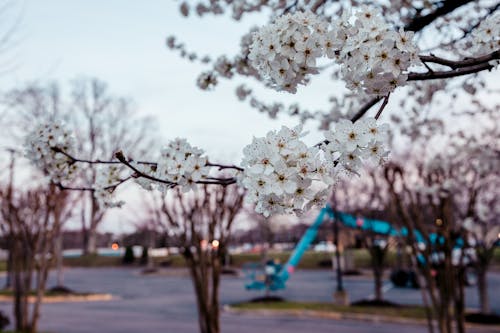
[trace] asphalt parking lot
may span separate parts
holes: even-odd
[[[43,304],[40,325],[41,330],[57,333],[86,333],[90,332],[109,333],[152,333],[165,332],[186,333],[197,332],[196,310],[194,294],[189,276],[181,271],[173,271],[169,274],[160,276],[141,276],[138,269],[114,268],[86,269],[75,268],[66,270],[66,285],[77,291],[87,292],[110,293],[116,296],[114,300],[102,302],[60,303]],[[399,332],[403,326],[406,333],[425,331],[425,327],[417,325],[406,325],[387,323],[373,323],[351,320],[332,320],[281,316],[266,317],[250,314],[242,314],[223,313],[221,323],[223,332],[231,333],[270,332],[280,333],[303,332],[308,329],[314,329],[314,333],[331,332],[366,332],[375,333]],[[336,279],[331,271],[297,271],[289,281],[287,289],[277,294],[290,300],[331,301]],[[244,289],[244,278],[225,276],[222,281],[221,290],[221,303],[226,304],[245,301],[263,294],[259,292],[249,292]],[[370,277],[345,277],[345,287],[352,301],[369,297],[373,290],[373,283]],[[419,290],[393,288],[386,281],[384,294],[387,300],[408,304],[417,304],[421,302],[421,294]],[[490,295],[500,295],[500,273],[493,273],[489,275]],[[478,306],[476,288],[467,288],[467,307],[473,308]],[[491,296],[493,310],[500,313],[500,299]],[[12,306],[8,303],[0,303],[0,309],[10,314]],[[487,329],[476,332],[488,332]],[[54,284],[52,279],[49,286]]]

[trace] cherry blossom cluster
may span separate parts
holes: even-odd
[[[192,62],[197,61],[201,62],[202,64],[206,64],[211,62],[211,58],[207,55],[202,56],[195,53],[195,52],[191,51],[186,48],[185,44],[177,40],[175,36],[168,36],[166,39],[166,46],[170,49],[179,53],[180,57],[184,58]]]
[[[290,213],[300,214],[315,206],[323,205],[331,187],[340,175],[338,171],[346,171],[357,174],[363,160],[373,159],[380,161],[388,155],[382,143],[387,134],[387,125],[378,126],[375,119],[371,118],[354,124],[348,120],[344,120],[338,123],[335,131],[326,132],[325,137],[330,142],[317,146],[309,147],[300,139],[304,136],[301,125],[291,129],[284,126],[278,131],[271,131],[265,137],[254,138],[252,143],[244,148],[244,156],[241,166],[245,169],[239,180],[240,184],[248,190],[246,198],[247,202],[255,204],[257,212],[267,216],[275,214]]]
[[[203,16],[208,14],[221,15],[227,12],[231,12],[231,17],[236,20],[240,20],[244,13],[259,11],[266,6],[275,9],[284,8],[287,3],[279,0],[240,0],[212,1],[208,1],[199,1],[195,4],[191,5],[184,1],[179,7],[181,14],[187,18],[193,11],[199,16]]]
[[[406,32],[401,28],[397,31],[393,31],[389,25],[383,18],[379,9],[363,5],[352,17],[346,16],[342,19],[333,23],[332,40],[344,40],[342,48],[338,50],[337,62],[341,64],[341,71],[348,88],[354,91],[363,92],[369,95],[384,96],[391,92],[398,86],[404,85],[407,79],[407,74],[409,66],[421,64],[418,57],[418,49],[413,41],[413,32]]]
[[[268,80],[275,89],[295,92],[298,84],[306,84],[306,75],[318,72],[316,66],[316,60],[326,54],[324,45],[326,41],[324,37],[328,31],[328,23],[310,12],[296,12],[278,17],[274,22],[261,28],[254,34],[249,56],[252,66],[257,69],[262,77]]]
[[[115,165],[110,165],[108,166],[103,166],[97,170],[95,182],[94,186],[95,188],[94,195],[98,203],[102,207],[111,208],[116,207],[120,207],[125,203],[122,201],[116,201],[114,196],[114,192],[117,186],[122,180],[120,176],[121,172],[121,168]]]
[[[254,138],[252,143],[244,148],[244,157],[241,164],[243,171],[239,167],[227,166],[238,174],[223,179],[209,176],[211,166],[201,149],[192,146],[184,139],[176,139],[168,143],[157,162],[147,162],[127,161],[121,152],[116,155],[121,164],[113,161],[92,161],[80,160],[74,157],[73,140],[69,132],[56,123],[40,126],[28,139],[28,154],[40,168],[48,171],[50,177],[57,182],[69,179],[77,163],[96,164],[94,181],[92,189],[100,207],[120,207],[124,202],[114,200],[114,193],[117,187],[128,179],[133,178],[144,188],[148,190],[156,189],[163,192],[174,186],[180,186],[183,192],[194,190],[200,182],[216,184],[220,181],[236,181],[248,190],[246,201],[256,204],[256,211],[266,216],[273,214],[290,213],[300,214],[314,206],[323,205],[333,184],[339,176],[339,171],[357,172],[361,165],[361,161],[370,158],[381,160],[388,154],[381,143],[385,138],[387,130],[386,125],[378,126],[373,117],[354,123],[344,119],[338,123],[335,130],[325,133],[326,142],[313,146],[308,146],[302,139],[304,135],[301,125],[291,129],[283,126],[280,131],[272,131],[262,138]],[[125,167],[131,168],[134,173],[122,177]]]
[[[221,56],[215,61],[214,68],[217,73],[221,76],[227,78],[231,78],[233,75],[233,65],[226,56]]]
[[[207,158],[203,156],[204,150],[192,146],[184,139],[178,138],[169,142],[167,146],[162,150],[161,155],[154,174],[155,177],[169,182],[173,185],[181,185],[184,192],[195,188],[196,182],[204,179],[208,176],[210,169],[207,165]],[[159,183],[157,188],[163,191],[172,185]]]
[[[389,153],[385,148],[383,143],[387,141],[389,128],[388,124],[379,125],[374,118],[365,118],[353,123],[349,120],[343,119],[335,124],[335,130],[325,132],[326,141],[321,148],[324,152],[326,162],[329,169],[334,168],[338,163],[346,171],[357,174],[364,162],[369,160],[374,161],[379,164],[384,162]]]
[[[484,55],[500,49],[500,12],[495,12],[480,23],[478,27],[471,32],[472,40],[472,45],[470,45],[470,51],[473,55],[478,56]]]
[[[199,88],[203,90],[207,90],[212,89],[216,84],[217,86],[217,77],[215,73],[211,71],[205,71],[207,72],[203,72],[198,76],[197,80],[197,84]]]
[[[246,201],[256,205],[255,211],[266,216],[291,212],[299,213],[309,210],[312,206],[324,204],[327,194],[324,187],[318,186],[313,182],[320,181],[329,185],[333,184],[333,178],[319,157],[321,151],[316,147],[309,147],[300,139],[303,135],[301,125],[291,129],[284,126],[278,131],[271,131],[264,137],[253,139],[252,143],[245,147],[243,151],[244,155],[241,165],[245,170],[239,180],[242,186],[248,190]]]
[[[406,82],[408,67],[419,64],[418,49],[413,41],[413,33],[401,29],[397,32],[390,29],[389,25],[382,17],[380,10],[368,6],[364,6],[352,16],[348,14],[330,24],[309,12],[297,12],[279,17],[272,23],[263,27],[254,34],[254,39],[250,51],[249,58],[262,77],[268,80],[275,89],[295,92],[298,84],[305,84],[307,74],[319,73],[316,66],[317,59],[325,56],[334,60],[341,65],[341,71],[349,89],[371,95],[384,96]]]
[[[33,164],[44,172],[55,182],[68,181],[74,179],[77,169],[76,164],[67,156],[61,152],[66,152],[70,153],[75,151],[75,140],[69,131],[65,129],[61,123],[53,121],[48,122],[43,122],[35,127],[33,131],[26,137],[25,148],[26,146],[26,156],[31,160]]]
[[[231,59],[225,56],[218,57],[212,64],[212,69],[201,73],[198,78],[198,87],[203,90],[209,90],[216,86],[220,77],[230,79],[236,74],[253,77],[260,81],[260,75],[249,63],[250,46],[253,44],[253,35],[257,29],[252,27],[249,32],[242,36],[240,43],[240,53]]]

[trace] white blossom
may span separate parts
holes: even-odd
[[[256,68],[261,76],[268,80],[275,89],[295,92],[298,84],[304,84],[307,74],[317,73],[316,59],[324,55],[325,51],[325,44],[323,35],[327,33],[326,23],[310,12],[297,12],[279,17],[272,23],[259,29],[253,36],[253,42],[250,47],[249,59],[251,60],[252,66]],[[329,45],[331,49],[332,40]]]
[[[326,56],[341,64],[341,71],[347,87],[357,92],[380,96],[385,96],[397,87],[405,84],[409,67],[419,64],[418,49],[413,40],[413,32],[406,32],[402,28],[395,32],[383,19],[380,11],[374,7],[363,6],[352,15],[347,13],[330,25],[317,16],[309,12],[297,12],[279,17],[272,23],[263,27],[254,34],[253,43],[250,47],[249,59],[262,77],[269,81],[275,89],[295,92],[299,84],[305,84],[307,75],[317,73],[316,63],[319,58]]]
[[[207,158],[203,156],[204,151],[196,147],[191,146],[186,139],[177,139],[170,141],[166,147],[162,149],[160,158],[157,164],[155,171],[149,174],[167,183],[158,184],[159,189],[164,190],[177,185],[181,185],[184,191],[188,191],[195,188],[196,182],[205,179],[209,173],[209,168],[207,165]]]
[[[472,44],[469,51],[475,56],[479,56],[487,54],[500,49],[500,12],[494,12],[494,13],[481,22],[478,27],[471,32],[472,40]],[[492,65],[497,65],[499,61],[497,61]]]
[[[387,157],[388,152],[381,142],[387,141],[388,131],[388,124],[382,124],[380,126],[374,118],[365,118],[354,123],[349,120],[343,119],[338,122],[335,126],[335,130],[325,132],[325,137],[328,143],[324,143],[321,147],[324,153],[327,163],[330,167],[340,164],[347,171],[357,174],[361,167],[363,160],[370,160],[380,164]]]
[[[33,164],[45,173],[55,182],[60,183],[64,181],[72,181],[76,175],[77,167],[76,163],[73,163],[72,159],[63,153],[73,155],[75,151],[75,140],[70,131],[66,130],[63,124],[57,121],[43,122],[35,127],[28,135],[25,142],[26,156],[31,160]]]
[[[311,147],[306,145],[302,140],[303,134],[301,125],[291,129],[284,126],[278,131],[269,131],[265,137],[253,139],[252,143],[245,147],[243,151],[244,156],[241,166],[245,169],[239,178],[239,183],[248,190],[246,201],[256,205],[256,211],[266,216],[274,214],[289,213],[301,214],[315,206],[323,204],[341,168],[356,174],[365,160],[375,160],[379,161],[388,154],[380,142],[373,140],[385,132],[385,127],[378,127],[374,121],[360,121],[354,124],[349,121],[345,120],[336,125],[337,132],[325,132],[325,137],[329,142],[321,145],[321,149],[315,146]],[[377,133],[372,133],[369,129],[375,129]],[[351,138],[353,132],[355,139]],[[379,150],[374,151],[375,147]]]
[[[110,165],[108,166],[102,166],[97,170],[95,182],[94,187],[95,187],[94,196],[98,202],[99,206],[109,208],[117,207],[121,207],[124,203],[124,201],[115,201],[114,193],[121,180],[120,176],[121,170],[118,166],[114,165]]]
[[[209,72],[204,72],[200,74],[197,80],[197,84],[199,88],[203,90],[207,90],[212,89],[216,84],[217,86],[217,78],[214,72],[213,72],[207,71]]]

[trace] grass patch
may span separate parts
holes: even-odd
[[[500,247],[496,247],[493,254],[492,263],[494,265],[500,266]]]
[[[379,307],[363,306],[343,306],[330,303],[308,302],[291,302],[285,301],[283,302],[269,302],[261,303],[257,302],[247,303],[241,303],[232,305],[233,308],[244,310],[268,310],[277,311],[300,310],[341,313],[349,313],[362,314],[379,315],[391,317],[419,319],[425,319],[425,309],[420,306]]]
[[[94,255],[86,255],[86,256],[70,258],[64,258],[64,266],[69,267],[116,267],[123,266],[122,257],[114,257]],[[310,251],[306,251],[303,256],[298,266],[299,269],[319,269],[317,268],[332,269],[328,265],[320,267],[319,263],[326,261],[332,258],[332,254],[328,253]],[[355,249],[350,251],[353,258],[355,269],[370,269],[370,256],[367,249]],[[231,256],[233,267],[240,268],[246,263],[262,261],[262,255],[258,253],[242,253]],[[180,254],[165,257],[153,258],[154,262],[161,267],[162,263],[168,263],[167,267],[181,268],[186,267],[184,259]],[[286,263],[292,252],[286,251],[284,252],[272,252],[268,253],[268,258],[273,259],[277,259],[282,263]],[[386,267],[394,267],[396,260],[396,251],[391,251],[387,254],[386,261]],[[500,267],[500,247],[495,249],[492,261],[492,266]],[[0,261],[0,271],[6,271],[6,261]],[[132,264],[133,268],[136,264]],[[139,259],[136,259],[137,264]]]
[[[304,254],[297,268],[308,269],[314,269],[319,268],[319,262],[326,260],[331,259],[331,254],[311,251],[304,252]],[[243,254],[231,255],[232,260],[232,264],[237,267],[242,267],[245,263],[254,262],[258,262],[262,261],[262,255],[257,253],[253,254],[248,254]],[[268,253],[268,258],[273,259],[277,259],[282,263],[286,263],[289,258],[291,254],[290,250],[285,252],[272,252]]]

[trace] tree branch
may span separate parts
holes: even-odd
[[[371,108],[372,107],[380,101],[383,97],[375,97],[370,100],[354,115],[351,119],[352,122],[355,122],[365,115]]]
[[[480,57],[464,59],[464,60],[455,61],[442,58],[433,55],[427,56],[423,55],[419,57],[424,63],[428,62],[443,65],[453,69],[449,71],[434,71],[430,70],[425,73],[408,73],[408,81],[418,81],[449,78],[466,75],[479,72],[485,70],[491,70],[494,66],[489,63],[491,61],[500,60],[500,49],[489,54]],[[351,119],[352,122],[355,122],[361,118],[376,104],[385,97],[374,97],[365,104],[359,110]]]
[[[449,71],[437,71],[422,73],[412,73],[408,74],[408,81],[420,81],[438,79],[443,79],[456,77],[471,74],[480,72],[486,70],[490,70],[494,68],[494,66],[488,63],[482,63],[482,64],[466,67],[461,68]]]
[[[240,171],[244,171],[244,169],[240,167],[233,165],[221,165],[223,164],[212,163],[207,161],[206,166],[217,167],[220,169],[218,170],[229,169],[234,169]]]
[[[388,95],[384,97],[383,102],[378,111],[375,117],[376,120],[378,120],[383,111],[387,104],[389,100],[390,92]]]
[[[482,64],[487,63],[492,60],[496,60],[500,59],[500,51],[498,50],[488,54],[480,57],[474,58],[470,58],[459,61],[455,61],[442,58],[432,55],[432,54],[428,56],[424,55],[419,56],[422,62],[427,63],[433,63],[443,65],[455,69],[473,66]]]
[[[407,31],[412,31],[416,32],[421,30],[438,18],[452,12],[456,9],[471,2],[475,2],[472,0],[447,0],[442,2],[442,6],[437,8],[434,12],[428,14],[423,16],[418,16],[412,19],[412,21],[407,24],[404,28]]]
[[[135,167],[129,162],[127,160],[122,152],[119,151],[115,153],[115,157],[123,164],[135,172],[133,177],[138,178],[142,177],[147,179],[174,187],[179,184],[146,174],[141,171]],[[236,183],[236,178],[232,177],[233,178],[211,178],[214,180],[203,180],[193,182],[199,184],[206,184],[221,185],[226,186],[231,184]]]

